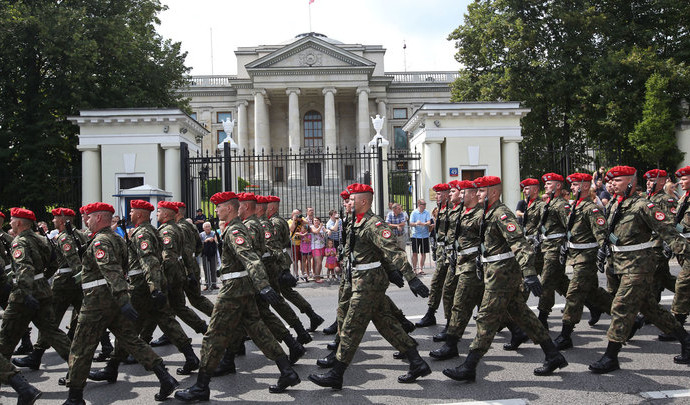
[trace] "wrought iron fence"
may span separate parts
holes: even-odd
[[[420,171],[421,154],[415,150],[401,149],[389,149],[387,156],[388,180],[388,186],[389,202],[396,202],[400,204],[405,212],[409,215],[415,208],[416,202],[418,198],[418,189],[415,185]]]

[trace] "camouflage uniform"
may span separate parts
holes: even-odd
[[[618,240],[611,245],[612,254],[610,258],[614,272],[620,283],[611,308],[611,323],[607,333],[608,340],[612,342],[624,343],[630,334],[636,315],[640,312],[665,333],[670,333],[681,327],[673,316],[656,302],[653,290],[656,258],[653,249],[652,232],[656,232],[662,240],[667,241],[675,253],[688,257],[690,253],[690,246],[673,226],[673,221],[662,210],[645,198],[634,194],[621,202],[613,203],[609,220],[620,204],[620,218],[612,230],[611,240]],[[685,259],[684,267],[690,267],[690,260]]]
[[[292,264],[292,260],[290,256],[291,244],[289,226],[286,220],[278,215],[273,215],[270,219],[274,228],[274,234],[278,240],[278,244],[282,249],[281,255],[279,256],[278,263],[280,269],[290,269]],[[274,287],[275,290],[280,292],[284,299],[290,302],[298,308],[301,313],[306,313],[312,311],[312,307],[301,294],[300,294],[292,287],[284,285],[280,285],[280,291]]]
[[[196,227],[183,218],[176,223],[184,233],[184,237],[185,241],[182,253],[183,261],[186,271],[186,275],[191,275],[196,278],[196,283],[192,284],[186,280],[183,284],[184,292],[191,305],[206,315],[210,317],[213,309],[213,303],[207,298],[201,294],[200,276],[201,270],[195,257],[198,256],[203,248],[199,233]]]
[[[278,342],[262,320],[256,304],[256,292],[269,285],[264,267],[252,244],[249,231],[239,218],[235,218],[227,224],[222,236],[223,245],[219,280],[223,283],[216,301],[207,332],[203,339],[201,350],[201,364],[199,372],[208,375],[215,371],[226,348],[232,341],[241,340],[246,331],[258,347],[269,359],[274,360],[285,354]]]
[[[436,270],[432,278],[431,284],[429,288],[430,292],[428,303],[429,309],[432,313],[437,310],[442,300],[443,288],[448,268],[448,264],[445,251],[445,244],[446,236],[449,226],[448,216],[450,209],[444,204],[438,211],[435,230],[436,230],[436,238],[437,242],[436,247]]]
[[[69,356],[69,370],[67,386],[71,388],[82,389],[85,385],[94,352],[101,336],[107,327],[115,335],[118,343],[149,371],[162,362],[161,358],[142,340],[138,337],[133,323],[121,313],[121,307],[129,303],[128,284],[124,276],[127,266],[128,255],[125,241],[107,226],[94,234],[93,238],[82,259],[83,270],[82,275],[82,286],[84,298]]]
[[[51,252],[44,237],[39,236],[31,230],[25,230],[15,237],[12,243],[12,256],[14,264],[14,285],[9,297],[9,301],[3,316],[0,332],[0,354],[9,360],[16,345],[25,333],[30,322],[33,322],[42,334],[46,342],[51,345],[62,358],[67,360],[70,346],[69,338],[58,327],[54,313],[52,293],[43,271],[55,270],[54,263],[50,263]],[[37,310],[30,309],[25,304],[26,295],[32,295],[39,303],[41,307]]]
[[[12,364],[8,359],[1,355],[0,356],[0,384],[7,384],[12,377],[19,372]]]
[[[674,314],[682,315],[686,315],[690,313],[690,269],[687,265],[687,259],[686,259],[677,277],[675,285],[675,293],[671,309]],[[675,227],[681,232],[683,237],[690,238],[690,209],[686,209],[681,220]],[[685,194],[680,200],[678,204],[679,207],[686,203],[690,197],[690,192],[686,192]]]
[[[470,350],[477,351],[482,355],[487,352],[496,333],[505,323],[507,314],[535,343],[541,344],[546,341],[550,341],[550,337],[541,323],[527,305],[521,291],[523,277],[535,275],[533,250],[526,240],[513,212],[500,201],[496,201],[485,214],[485,235],[481,250],[484,264],[484,280],[485,288],[480,309],[477,316],[477,334],[470,346]]]
[[[526,210],[523,219],[523,228],[525,235],[532,244],[539,237],[541,214],[544,208],[545,204],[539,197],[528,201]],[[541,249],[535,254],[535,267],[537,274],[541,275],[542,273],[544,262],[544,255]]]
[[[337,360],[345,364],[351,362],[370,321],[373,321],[376,328],[387,341],[402,353],[417,346],[414,340],[405,333],[400,323],[393,314],[386,298],[385,292],[389,283],[388,273],[400,269],[407,281],[416,278],[403,250],[398,248],[392,232],[384,220],[369,211],[359,221],[352,224],[350,245],[348,249],[354,259],[354,263],[350,263],[352,267],[352,295],[340,332],[340,342],[336,356]]]
[[[565,274],[565,264],[561,264],[559,260],[560,249],[566,236],[566,229],[570,206],[566,200],[559,196],[553,198],[548,207],[548,218],[540,230],[542,237],[541,250],[543,253],[543,268],[541,276],[541,280],[543,289],[539,300],[538,307],[541,317],[546,316],[550,313],[555,303],[555,291],[564,296],[566,295],[570,281]],[[541,215],[546,215],[546,204]]]
[[[12,265],[11,256],[6,253],[4,243],[0,248],[0,290],[4,289],[9,284],[11,288],[11,282]],[[6,242],[7,246],[11,246],[13,238],[0,228],[0,238]],[[5,308],[9,297],[9,291],[8,291],[0,296],[0,307]]]
[[[666,289],[670,291],[675,291],[676,278],[670,272],[669,263],[669,259],[664,256],[664,251],[662,243],[658,236],[654,235],[654,239],[658,244],[653,248],[656,259],[656,270],[654,273],[654,280],[656,289],[656,293],[657,300],[660,300],[662,292]],[[675,198],[667,194],[662,190],[652,195],[649,200],[664,212],[670,218],[674,218],[676,213],[676,208],[677,202]]]
[[[446,262],[447,268],[442,291],[442,298],[445,318],[450,321],[456,288],[458,281],[458,276],[456,273],[457,262],[451,269],[450,256],[455,248],[456,233],[455,233],[457,224],[462,213],[463,208],[463,204],[456,204],[448,213],[448,226],[445,239]]]

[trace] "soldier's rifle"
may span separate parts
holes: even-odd
[[[561,248],[559,252],[559,262],[563,265],[565,263],[569,249],[568,244],[570,240],[571,236],[571,231],[573,227],[575,222],[576,212],[577,205],[582,192],[581,187],[579,187],[575,197],[575,202],[568,219],[566,231],[566,237]]]
[[[528,219],[529,202],[530,200],[529,195],[526,195],[525,200],[525,201],[526,206],[525,211],[522,217],[522,224],[523,234],[526,234],[526,227]]]
[[[54,241],[47,235],[45,231],[42,227],[38,226],[38,232],[44,237],[45,237],[49,245],[51,252],[50,261],[53,262],[58,259],[57,258],[57,246],[56,246]]]
[[[458,244],[458,240],[462,231],[461,220],[462,213],[464,209],[464,196],[460,203],[460,214],[457,219],[456,225],[454,229],[454,237],[451,243],[452,249],[451,254],[449,258],[449,262],[452,270],[457,264],[457,254],[459,245]]]
[[[681,232],[683,232],[684,228],[680,223],[682,220],[690,204],[690,197],[686,196],[685,200],[682,202],[677,212],[675,219],[676,228]]]
[[[85,251],[85,247],[81,244],[81,240],[77,236],[75,233],[70,220],[67,220],[65,224],[65,228],[66,232],[72,239],[77,249],[80,259],[84,257]]]
[[[662,242],[663,254],[666,259],[670,259],[673,255],[672,251],[670,247],[666,242],[662,240]],[[659,180],[659,176],[657,175],[654,182],[652,187],[651,188],[647,190],[647,198],[650,199],[656,192],[657,187]]]
[[[489,205],[488,199],[488,195],[484,198],[483,205],[483,211],[479,226],[480,248],[480,252],[476,259],[476,273],[478,278],[483,281],[484,276],[482,259],[484,251],[484,244],[486,229],[486,221],[487,213]]]
[[[11,247],[9,241],[8,241],[4,238],[0,236],[0,241],[1,241],[5,251],[11,267],[10,268],[6,273],[11,279],[14,274],[15,274],[14,267],[14,262],[13,257],[11,253]]]
[[[549,201],[545,204],[540,220],[539,225],[537,228],[536,234],[527,239],[532,243],[535,253],[539,253],[541,244],[543,241],[543,235],[545,232],[545,225],[548,219],[550,211],[550,206],[554,198],[556,192],[554,189],[549,195]]]
[[[613,232],[615,226],[620,219],[621,215],[621,205],[631,194],[633,186],[633,178],[630,182],[627,186],[622,200],[618,202],[611,216],[610,215],[611,221],[609,222],[603,246],[600,249],[597,256],[597,266],[599,271],[603,273],[605,270],[605,266],[606,260],[611,254],[610,244],[616,245],[618,239]]]
[[[126,225],[126,219],[120,219],[122,220],[118,221],[117,226],[121,229],[124,234],[124,238],[128,247],[132,246],[131,245],[131,240],[130,240]]]

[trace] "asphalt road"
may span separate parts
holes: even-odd
[[[335,319],[337,285],[317,285],[313,283],[299,283],[299,290],[326,320],[307,347],[307,353],[295,367],[303,382],[282,394],[270,394],[267,387],[279,377],[277,367],[265,358],[252,342],[247,342],[248,355],[236,358],[237,374],[216,378],[211,381],[211,403],[238,401],[256,403],[289,402],[293,403],[368,404],[443,404],[480,402],[498,404],[544,404],[567,403],[607,404],[666,403],[690,403],[688,366],[673,364],[672,357],[681,351],[678,342],[661,343],[656,338],[659,331],[652,325],[646,325],[623,349],[619,357],[622,369],[608,375],[593,375],[586,367],[601,356],[606,346],[605,334],[610,319],[605,314],[594,328],[587,324],[588,312],[573,334],[576,348],[563,352],[571,365],[548,377],[535,377],[531,371],[543,361],[542,349],[532,343],[524,344],[518,352],[503,351],[502,346],[509,338],[507,330],[498,334],[491,349],[480,364],[476,383],[459,383],[448,379],[440,372],[445,368],[460,365],[477,330],[472,320],[458,346],[462,357],[442,362],[430,360],[428,352],[441,345],[431,340],[431,336],[442,329],[442,325],[415,330],[412,334],[419,343],[420,354],[431,364],[433,373],[414,384],[398,384],[396,377],[407,372],[407,363],[391,358],[394,351],[371,324],[352,365],[346,371],[343,391],[324,389],[310,382],[307,377],[310,373],[323,372],[315,364],[316,359],[328,353],[324,346],[334,338],[323,335],[320,330]],[[84,393],[87,404],[151,404],[159,386],[155,376],[138,365],[122,365],[117,384],[89,382]],[[38,404],[62,404],[67,396],[67,388],[57,385],[58,378],[65,375],[68,366],[51,350],[46,353],[40,371],[23,370],[27,379],[44,392]],[[414,297],[407,287],[400,289],[392,285],[387,292],[412,321],[419,320],[426,310],[426,300]],[[171,346],[156,349],[172,372],[183,363],[183,356]],[[560,332],[560,310],[563,306],[563,298],[558,296],[556,308],[549,319],[552,339]],[[0,388],[0,404],[16,403],[16,396],[9,386]],[[191,376],[177,376],[182,389],[191,386],[196,380],[196,373]],[[193,338],[194,350],[199,353],[202,337],[186,328]],[[676,389],[677,398],[650,399],[650,392],[664,391],[659,396],[671,396]],[[672,294],[666,291],[662,303],[670,306]],[[536,307],[536,298],[530,297],[529,306]],[[422,279],[428,286],[432,276],[426,275]],[[679,269],[677,265],[671,268],[674,275]],[[105,363],[94,363],[94,367],[100,367]],[[436,318],[442,322],[440,311]]]

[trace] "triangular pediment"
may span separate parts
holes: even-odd
[[[307,68],[312,67],[316,68],[335,67],[351,68],[354,67],[374,67],[375,63],[367,59],[327,42],[314,37],[308,36],[292,43],[246,65],[248,71],[255,69],[298,68]]]

